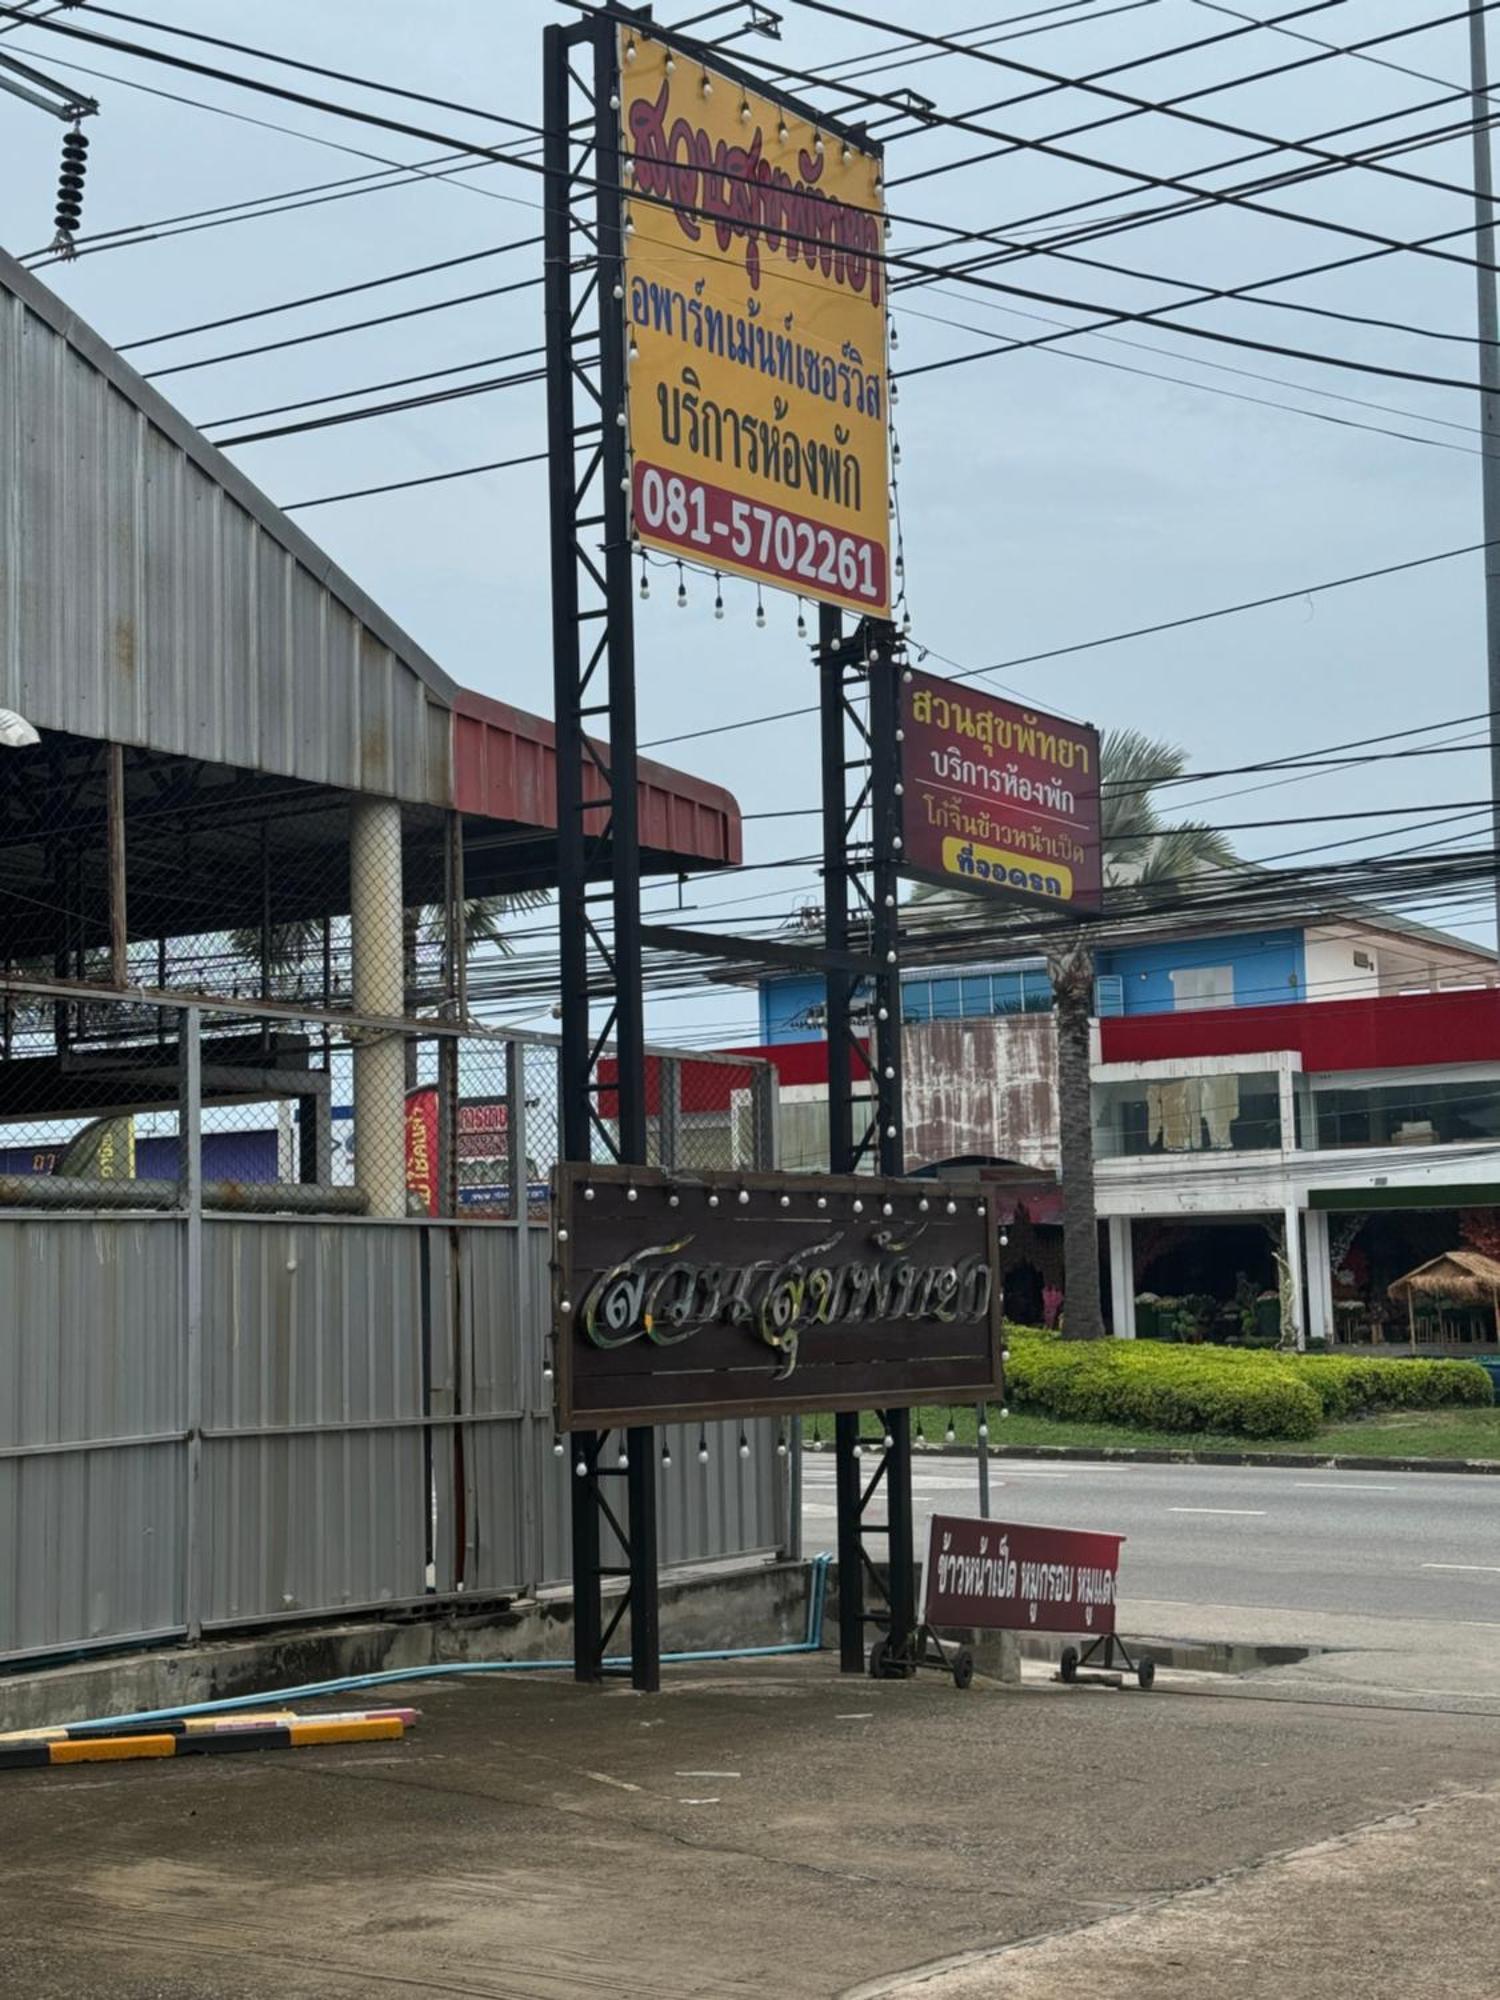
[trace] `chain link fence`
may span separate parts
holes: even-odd
[[[560,1133],[557,1042],[542,1034],[421,1022],[393,1028],[293,1010],[193,1001],[199,1024],[195,1067],[183,1027],[187,1009],[158,1001],[23,985],[13,974],[0,989],[0,1207],[173,1207],[182,1204],[191,1171],[209,1209],[484,1221],[545,1220]],[[665,1052],[649,1057],[648,1092],[650,1163],[679,1171],[776,1163],[775,1072],[763,1061]],[[378,1097],[361,1071],[374,1055],[386,1066]],[[608,1072],[599,1099],[609,1111]]]

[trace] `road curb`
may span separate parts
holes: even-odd
[[[1421,1472],[1500,1476],[1500,1460],[1476,1460],[1337,1455],[1290,1452],[1199,1452],[1188,1449],[1104,1448],[1041,1445],[991,1448],[989,1456],[992,1465],[1008,1458],[1090,1463],[1128,1462],[1143,1463],[1214,1465],[1379,1472]],[[942,1445],[923,1447],[920,1457],[976,1459],[976,1448]]]
[[[1175,1670],[1233,1676],[1298,1664],[1334,1649],[1320,1645],[1144,1636],[1128,1633],[1123,1635],[1132,1658],[1149,1658],[1156,1666]],[[1087,1642],[1067,1635],[1022,1632],[1016,1636],[1019,1655],[1025,1661],[1056,1664],[1066,1646],[1080,1647]]]

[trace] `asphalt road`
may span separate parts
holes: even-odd
[[[991,1459],[991,1514],[996,1520],[1123,1533],[1121,1598],[1301,1610],[1500,1627],[1500,1477],[1132,1463],[1059,1465]],[[976,1468],[973,1459],[927,1457],[913,1462],[919,1551],[925,1554],[928,1517],[934,1512],[978,1514]],[[804,1546],[809,1552],[837,1546],[832,1453],[804,1454]]]

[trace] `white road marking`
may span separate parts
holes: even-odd
[[[718,1796],[713,1797],[686,1797],[679,1799],[679,1803],[689,1806],[705,1806],[722,1802]]]
[[[1451,1563],[1430,1562],[1421,1564],[1422,1569],[1450,1571],[1462,1571],[1500,1574],[1500,1566],[1465,1563]]]
[[[742,1776],[739,1771],[717,1770],[679,1770],[674,1774],[680,1777],[691,1779],[704,1779],[715,1780],[738,1779]]]
[[[1299,1490],[1375,1492],[1380,1493],[1393,1493],[1401,1490],[1394,1486],[1371,1484],[1359,1484],[1339,1482],[1293,1482],[1294,1486]]]
[[[835,1719],[844,1720],[857,1720],[872,1719],[873,1711],[867,1712],[854,1712],[837,1714]]]
[[[1185,1506],[1174,1506],[1167,1510],[1176,1513],[1245,1516],[1263,1517],[1268,1510]]]
[[[629,1792],[638,1792],[641,1788],[637,1785],[598,1771],[583,1771],[583,1775],[596,1782]]]

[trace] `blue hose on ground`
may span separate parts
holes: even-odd
[[[75,1728],[118,1727],[281,1704],[291,1701],[449,1676],[572,1670],[573,1660],[565,1659],[441,1663],[346,1676],[293,1687],[127,1714],[101,1717],[70,1725]],[[662,1664],[682,1664],[799,1655],[821,1649],[826,1585],[831,1554],[822,1553],[812,1558],[806,1632],[803,1640],[768,1645],[662,1653]],[[605,1664],[612,1669],[629,1668],[629,1655],[610,1657]]]

